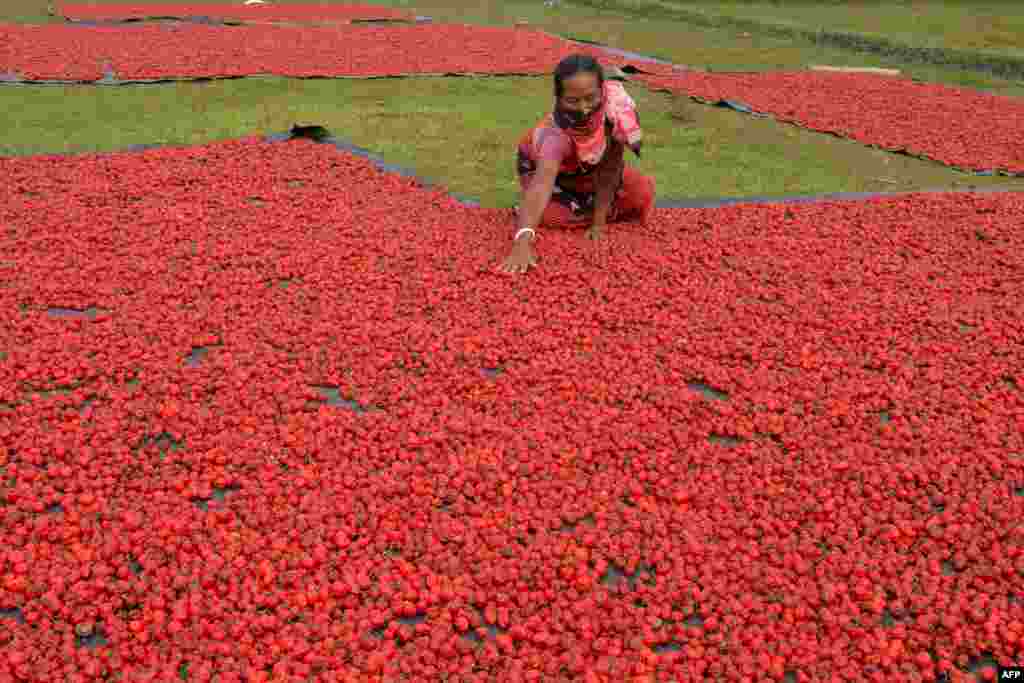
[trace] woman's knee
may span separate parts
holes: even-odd
[[[645,175],[631,169],[628,186],[630,191],[638,198],[645,199],[653,199],[656,191],[656,185],[653,176]]]
[[[654,204],[656,188],[653,177],[643,175],[633,171],[624,180],[619,207],[619,220],[634,220],[638,218],[645,220]]]

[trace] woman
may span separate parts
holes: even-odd
[[[639,158],[642,137],[634,102],[618,81],[606,79],[599,63],[590,56],[574,55],[561,61],[554,71],[555,109],[524,136],[519,145],[518,164],[522,201],[516,212],[517,224],[511,252],[498,269],[504,273],[521,273],[538,264],[533,246],[537,227],[588,227],[587,238],[600,239],[609,221],[638,220],[645,223],[654,205],[655,184],[651,179],[624,164],[624,147],[628,145]]]

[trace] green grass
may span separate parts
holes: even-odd
[[[706,14],[747,19],[769,24],[805,29],[855,33],[868,36],[886,38],[908,45],[976,51],[1024,58],[1024,3],[977,0],[865,0],[854,2],[843,0],[802,0],[783,2],[767,2],[763,0],[698,2],[683,0],[667,0],[668,4],[680,5]]]
[[[718,70],[739,71],[803,69],[812,64],[898,68],[911,78],[985,90],[1011,96],[1024,96],[1024,82],[1005,79],[968,69],[902,62],[898,59],[844,50],[797,39],[739,29],[727,25],[717,26],[698,25],[686,20],[692,7],[704,4],[672,0],[564,0],[560,8],[546,8],[541,0],[479,0],[471,4],[458,0],[384,0],[382,4],[410,8],[439,20],[505,25],[524,19],[534,27],[560,34],[586,39],[661,58],[680,64]],[[673,11],[681,7],[688,11],[681,14]]]
[[[419,175],[445,184],[451,191],[479,198],[485,206],[512,206],[517,200],[518,185],[514,173],[515,143],[551,104],[548,78],[425,78],[354,80],[260,78],[136,87],[32,86],[0,87],[0,109],[18,113],[0,133],[0,153],[13,154],[116,150],[139,143],[192,144],[288,130],[293,124],[326,126],[333,133],[380,154],[389,161],[415,169]],[[645,90],[637,84],[628,85],[642,112],[646,138],[644,159],[630,162],[656,177],[661,197],[706,197],[984,186],[1024,186],[1024,180],[970,177],[932,163],[876,151],[855,143]]]

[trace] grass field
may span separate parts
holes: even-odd
[[[830,0],[775,2],[735,0],[731,2],[689,2],[685,0],[662,0],[669,4],[675,4],[713,16],[745,19],[773,25],[851,33],[884,38],[913,46],[968,50],[1024,58],[1024,3],[948,0],[943,2],[914,0],[881,0],[853,2]]]
[[[551,104],[548,78],[422,78],[361,81],[252,79],[130,87],[0,87],[0,108],[14,114],[0,134],[0,154],[113,150],[140,143],[194,144],[212,140],[283,131],[295,123],[316,123],[351,141],[490,206],[509,206],[517,200],[512,158],[516,140]],[[647,91],[634,83],[630,88],[639,101],[648,141],[640,168],[657,176],[660,196],[676,198],[981,187],[1024,187],[1024,180],[980,177],[957,172],[933,163],[874,150],[855,143]],[[441,20],[503,24],[524,20],[546,30],[655,55],[680,63],[720,69],[800,68],[810,63],[905,66],[888,61],[770,36],[748,35],[726,28],[703,28],[662,18],[632,19],[625,10],[610,11],[569,5],[547,9],[541,1],[485,1],[469,5],[448,0],[398,0],[392,3]],[[961,70],[913,66],[905,70],[920,78],[1024,95],[1024,84]],[[45,0],[11,0],[0,7],[0,21],[50,22]],[[737,12],[746,7],[768,16],[768,3],[739,4],[709,3],[706,11]],[[847,8],[834,11],[840,21],[854,21],[861,10]],[[794,15],[779,6],[780,22]]]
[[[0,88],[0,99],[8,99],[8,111],[15,111],[21,101],[20,113],[0,137],[0,152],[10,154],[115,150],[142,143],[187,144],[286,131],[293,124],[322,124],[335,134],[446,185],[454,192],[479,198],[485,206],[512,206],[518,197],[514,169],[514,143],[549,104],[550,84],[546,78],[424,78],[357,81],[264,78],[121,88],[40,86]],[[700,197],[791,194],[980,186],[1017,186],[1024,189],[1024,180],[973,176],[952,171],[937,164],[871,149],[859,144],[645,90],[637,84],[629,86],[643,112],[646,142],[644,159],[629,161],[657,178],[662,197]]]

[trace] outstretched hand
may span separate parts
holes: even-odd
[[[529,242],[517,242],[513,247],[511,253],[498,268],[499,272],[514,274],[515,273],[525,273],[529,268],[537,266],[537,259],[535,251]]]

